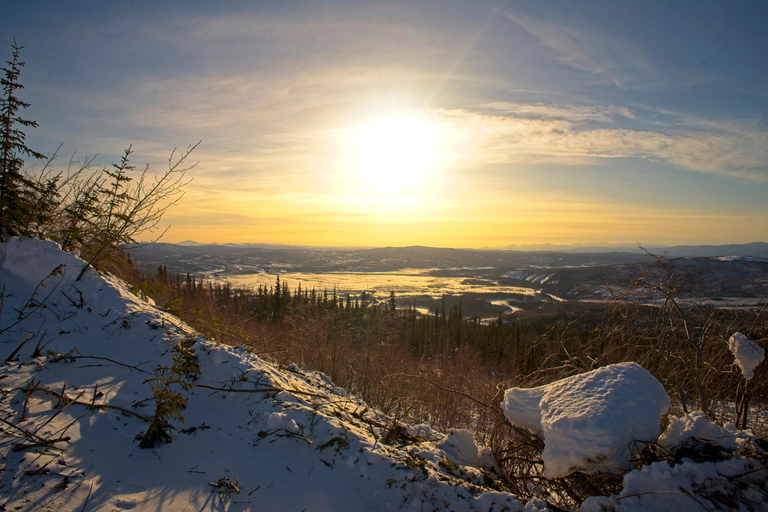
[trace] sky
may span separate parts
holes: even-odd
[[[60,145],[58,166],[96,154],[96,162],[107,167],[130,145],[134,164],[162,172],[172,151],[197,143],[185,195],[162,219],[170,226],[162,241],[269,243],[328,246],[428,246],[490,248],[543,243],[717,244],[768,241],[768,58],[768,3],[703,1],[369,1],[89,1],[42,1],[0,3],[0,49],[8,61],[14,37],[23,48],[22,99],[32,105],[22,114],[40,125],[27,133],[27,146],[49,155]]]

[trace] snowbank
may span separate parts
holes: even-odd
[[[745,379],[749,380],[753,378],[755,368],[763,361],[765,356],[764,351],[761,347],[754,342],[746,338],[742,333],[737,332],[732,335],[728,341],[729,348],[735,358],[735,362],[740,368]]]
[[[547,478],[563,477],[575,471],[592,472],[604,471],[611,472],[628,469],[629,445],[633,440],[653,440],[659,435],[660,420],[669,408],[669,399],[662,385],[647,371],[635,363],[622,363],[604,367],[536,388],[513,388],[506,391],[502,406],[507,419],[514,424],[542,434],[545,444],[543,452],[544,473]]]

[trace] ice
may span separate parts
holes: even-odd
[[[669,408],[669,399],[661,383],[638,364],[630,362],[606,366],[583,374],[572,376],[544,386],[529,389],[513,388],[506,391],[502,406],[507,419],[514,424],[542,434],[545,445],[542,455],[545,476],[549,478],[562,477],[576,471],[591,473],[601,471],[614,472],[628,468],[629,446],[633,440],[648,441],[657,438],[661,418]]]
[[[764,359],[765,355],[764,350],[754,342],[746,338],[742,333],[737,332],[732,335],[728,341],[728,345],[730,350],[735,357],[735,361],[741,370],[746,380],[751,380],[754,376],[754,370]]]

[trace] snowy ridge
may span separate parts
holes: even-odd
[[[534,499],[525,504],[512,495],[486,486],[493,463],[489,449],[477,447],[468,431],[457,430],[444,435],[424,426],[400,426],[332,383],[324,374],[271,364],[241,348],[220,345],[202,337],[178,319],[131,293],[121,280],[89,271],[76,282],[83,261],[62,252],[56,244],[32,239],[13,239],[0,245],[0,286],[3,290],[0,323],[0,347],[5,364],[0,374],[0,509],[27,511],[71,511],[160,510],[173,512],[211,510],[308,511],[345,511],[432,510],[529,512],[549,510],[543,502]],[[583,511],[682,511],[704,504],[714,511],[709,490],[732,475],[748,474],[747,503],[760,503],[767,472],[755,461],[736,459],[720,463],[655,464],[624,475],[624,489],[618,496],[589,498],[582,506]],[[184,424],[174,420],[173,442],[141,450],[138,441],[155,409],[147,378],[154,376],[159,364],[170,365],[176,342],[189,341],[198,358],[200,374],[189,392]],[[544,416],[531,414],[531,427]],[[690,431],[686,422],[677,428],[681,433]]]

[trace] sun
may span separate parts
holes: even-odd
[[[352,134],[352,141],[353,166],[367,185],[379,191],[391,192],[401,190],[417,184],[436,168],[438,157],[439,130],[437,126],[414,115],[399,115],[379,119],[356,129]]]

